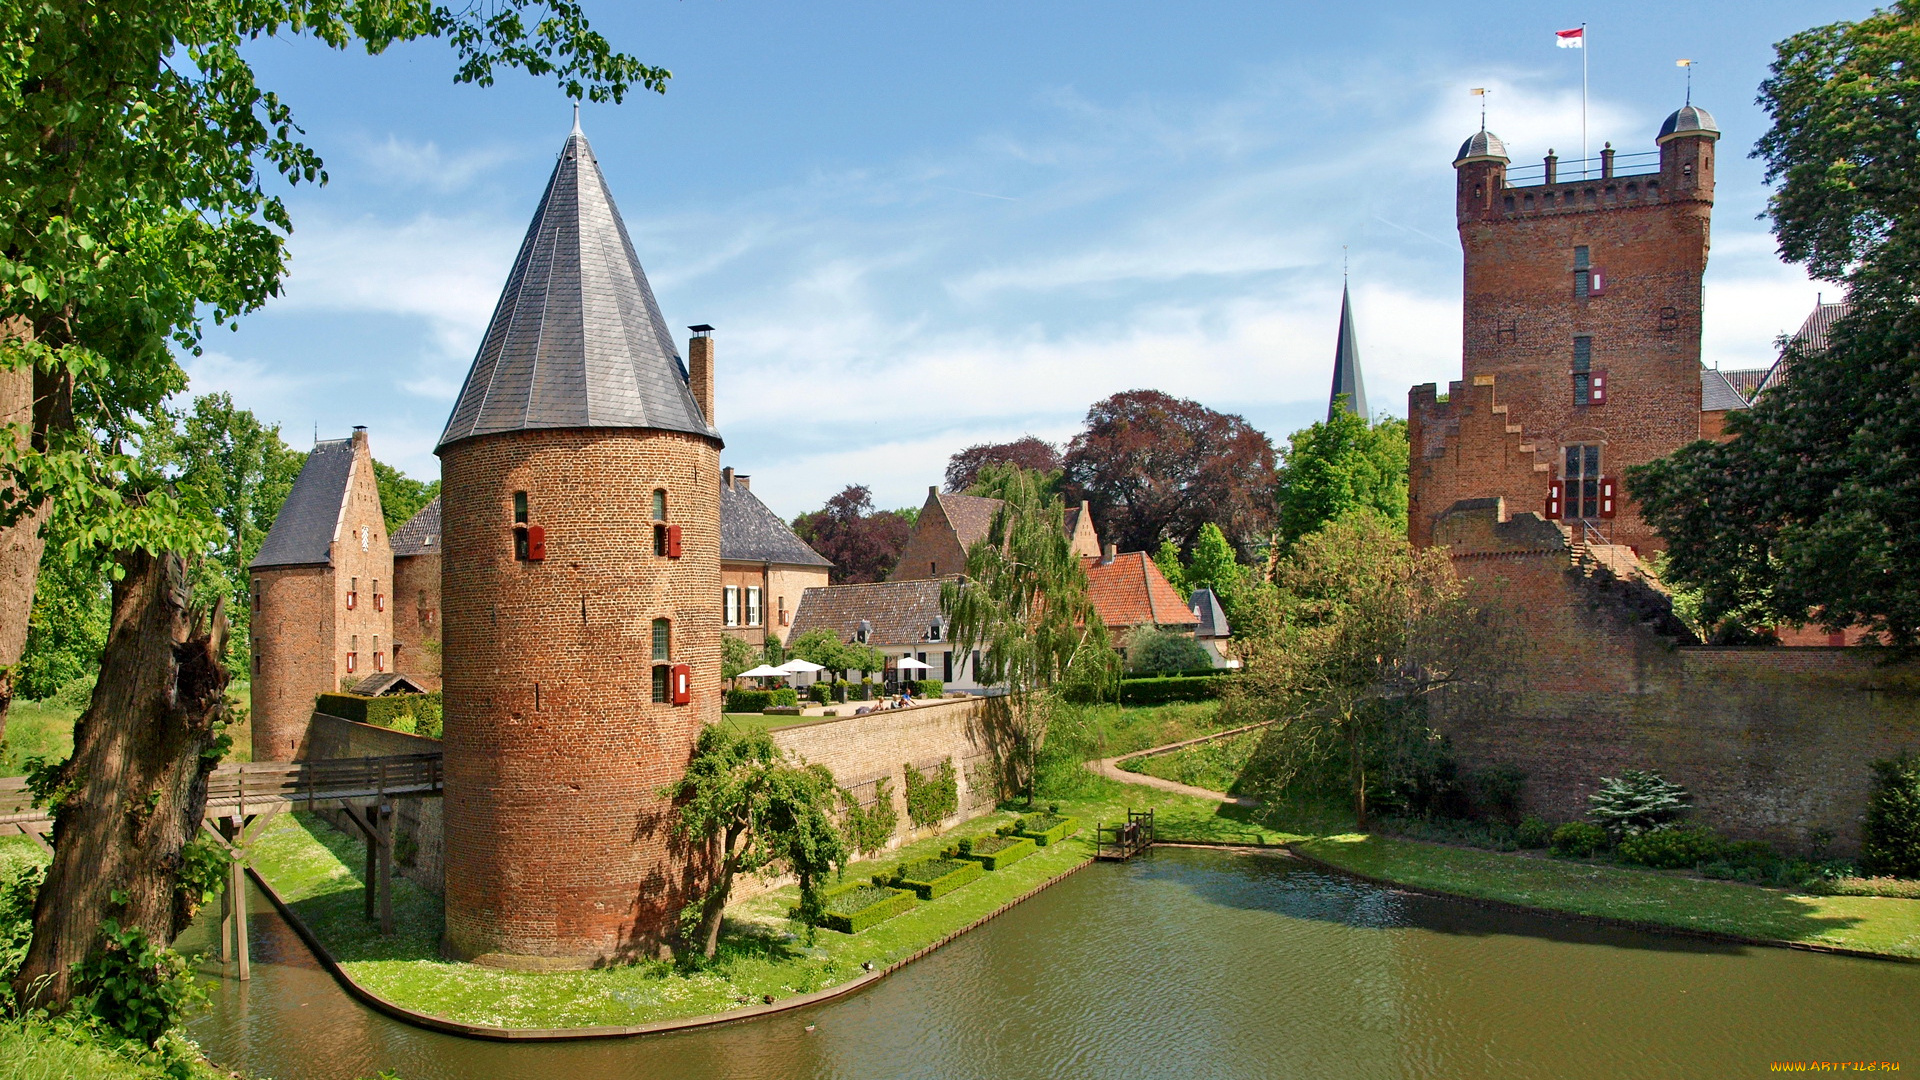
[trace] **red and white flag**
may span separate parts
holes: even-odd
[[[1561,48],[1584,48],[1585,27],[1556,31],[1556,45]]]

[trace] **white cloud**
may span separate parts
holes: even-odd
[[[390,133],[383,141],[362,141],[357,158],[370,178],[396,186],[421,188],[443,194],[460,190],[496,167],[520,156],[516,150],[503,146],[479,147],[455,153],[444,152],[434,141],[420,142],[405,141]]]

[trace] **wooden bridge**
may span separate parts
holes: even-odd
[[[284,810],[341,810],[366,840],[365,902],[367,919],[378,917],[383,934],[393,932],[391,820],[396,799],[437,797],[443,794],[442,754],[426,753],[285,763],[236,763],[218,766],[210,777],[202,831],[228,849],[233,860],[222,902],[220,957],[223,963],[237,958],[239,979],[251,978],[244,897],[248,845],[265,822]],[[25,834],[49,852],[52,818],[48,809],[36,808],[23,778],[0,778],[0,835]]]
[[[1113,825],[1101,824],[1096,829],[1095,859],[1109,861],[1128,861],[1135,855],[1152,848],[1155,838],[1154,810],[1149,809],[1144,811],[1129,810],[1126,823]]]

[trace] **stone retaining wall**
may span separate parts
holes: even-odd
[[[395,867],[400,875],[440,895],[444,890],[443,827],[443,802],[442,798],[398,798],[392,827],[396,853]],[[439,752],[440,740],[408,734],[381,727],[357,723],[315,711],[310,720],[308,759],[322,760]],[[356,838],[362,835],[346,818],[346,811],[334,810],[319,812],[336,827]]]

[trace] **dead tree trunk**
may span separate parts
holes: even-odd
[[[74,993],[70,969],[99,947],[102,923],[109,918],[144,929],[154,942],[169,943],[190,917],[191,904],[176,888],[182,849],[200,827],[213,760],[206,756],[222,713],[228,675],[220,659],[226,633],[224,611],[218,603],[206,621],[191,611],[186,566],[178,556],[131,553],[118,556],[126,576],[114,586],[112,623],[92,704],[75,725],[73,756],[57,771],[59,794],[54,826],[55,856],[36,902],[32,943],[14,985],[24,1004],[63,1009]]]

